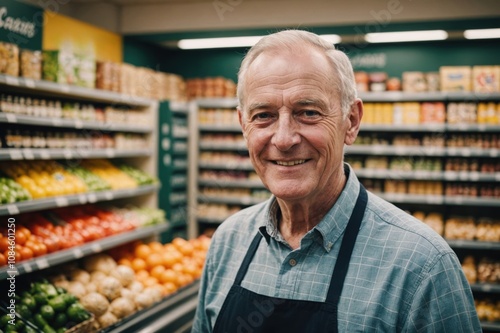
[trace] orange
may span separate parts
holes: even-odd
[[[146,278],[142,282],[144,286],[145,287],[149,287],[157,285],[159,282],[157,278],[151,276]]]
[[[5,257],[3,253],[0,253],[0,267],[2,267],[6,265],[7,263],[6,257]]]
[[[118,264],[123,265],[130,267],[132,267],[132,260],[129,259],[129,258],[123,257],[125,258],[122,258],[118,260]]]
[[[175,283],[171,282],[167,282],[163,284],[164,292],[165,292],[164,296],[165,296],[172,293],[176,291],[178,287],[177,287]]]
[[[141,270],[145,270],[147,268],[147,264],[146,261],[140,258],[134,258],[131,263],[131,266],[133,270],[137,272]]]
[[[162,273],[160,279],[161,283],[165,284],[168,283],[173,283],[175,284],[177,280],[177,273],[175,272],[171,269],[167,269],[163,272]]]
[[[151,252],[156,252],[158,253],[163,251],[163,244],[159,243],[161,242],[153,241],[148,244],[150,249],[153,251]]]
[[[146,262],[149,269],[151,269],[156,266],[160,265],[163,263],[163,259],[161,254],[157,253],[152,253],[146,258]]]
[[[23,261],[24,260],[28,260],[33,258],[34,254],[32,250],[28,247],[24,246],[23,247],[19,246],[16,246],[16,251],[18,247],[19,248],[18,250],[20,253]]]
[[[137,258],[140,258],[146,260],[148,257],[152,252],[148,245],[144,244],[139,244],[141,245],[136,246],[134,250],[134,253]]]
[[[162,256],[162,263],[166,268],[170,268],[177,262],[175,256],[174,256],[170,253],[164,253],[160,256]]]
[[[156,265],[158,266],[154,266],[150,271],[150,274],[151,276],[157,278],[159,281],[161,278],[162,274],[166,269],[165,267],[161,265]]]
[[[142,282],[146,279],[150,277],[149,272],[145,270],[140,270],[136,272],[135,276],[137,281]]]
[[[181,264],[181,263],[177,263],[172,266],[172,270],[177,273],[183,273],[184,269],[184,265]]]

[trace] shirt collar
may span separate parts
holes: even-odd
[[[343,233],[352,214],[359,191],[360,185],[359,181],[349,165],[345,162],[344,167],[347,180],[345,186],[335,204],[323,218],[320,223],[307,233],[305,237],[310,235],[324,248],[326,252],[330,251],[335,243]],[[265,215],[260,225],[259,230],[269,244],[271,238],[283,243],[284,241],[277,227],[277,214],[280,209],[276,199],[273,195],[264,209]]]

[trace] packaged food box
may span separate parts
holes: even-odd
[[[75,55],[76,62],[75,66],[76,68],[75,72],[76,80],[76,85],[83,87],[90,88],[95,88],[96,78],[96,62],[94,58],[88,55]]]
[[[431,92],[439,91],[440,89],[440,77],[438,72],[427,72],[429,73],[425,73],[425,77],[427,85],[427,91],[433,91]]]
[[[420,117],[420,123],[425,124],[436,123],[441,124],[445,122],[446,114],[445,107],[444,103],[440,102],[421,102]]]
[[[41,80],[42,76],[42,55],[41,51],[35,51],[23,49],[20,54],[20,75],[23,77],[32,79],[37,80]]]
[[[10,43],[0,42],[0,74],[4,74],[14,76],[19,76],[19,49],[17,45]]]
[[[75,84],[77,80],[77,74],[76,76],[77,66],[77,60],[73,53],[67,51],[51,50],[44,50],[42,54],[43,61],[42,70],[42,76],[44,80],[60,83],[69,84]]]
[[[117,92],[120,92],[120,65],[117,63],[109,61],[98,61],[96,64],[96,88],[106,90]]]
[[[489,92],[496,92],[500,91],[500,66],[473,66],[472,71],[473,90],[476,92],[488,93]]]
[[[420,92],[427,91],[427,84],[424,73],[422,72],[403,72],[403,91],[408,92]]]
[[[471,91],[471,73],[472,71],[470,66],[440,66],[440,71],[441,91]]]

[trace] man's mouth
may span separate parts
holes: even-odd
[[[304,159],[300,159],[302,160],[288,161],[275,161],[275,164],[282,166],[293,166],[305,163],[307,161]]]

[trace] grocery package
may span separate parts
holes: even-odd
[[[360,92],[365,92],[369,91],[369,78],[368,73],[360,71],[354,73],[357,91]]]
[[[42,53],[39,51],[35,51],[23,49],[20,54],[20,76],[31,79],[37,80],[41,80],[42,76]]]
[[[120,92],[120,65],[117,63],[109,61],[98,61],[96,65],[96,88],[116,92]]]
[[[403,72],[402,76],[403,78],[403,91],[408,92],[422,92],[427,91],[427,83],[424,72]]]
[[[379,92],[388,90],[386,88],[386,82],[388,77],[386,72],[374,72],[369,74],[369,82],[370,91]]]
[[[220,77],[209,77],[207,78],[203,78],[189,79],[186,81],[187,97],[191,99],[193,98],[206,97],[234,97],[236,94],[236,85],[233,80]]]
[[[441,66],[440,69],[440,79],[441,91],[449,92],[450,91],[471,91],[471,79],[472,71],[470,66]]]
[[[0,74],[4,74],[14,76],[19,76],[19,48],[17,45],[0,41]]]
[[[76,67],[77,61],[74,54],[70,52],[66,51],[50,50],[44,50],[42,54],[43,61],[42,72],[42,76],[44,80],[60,83],[69,84],[75,84],[77,80],[76,74],[77,66]]]
[[[446,119],[446,115],[445,104],[441,102],[423,102],[420,106],[420,124],[430,124],[435,123],[440,124],[444,123]]]
[[[473,90],[476,92],[487,93],[500,91],[500,66],[473,66],[472,71]]]

